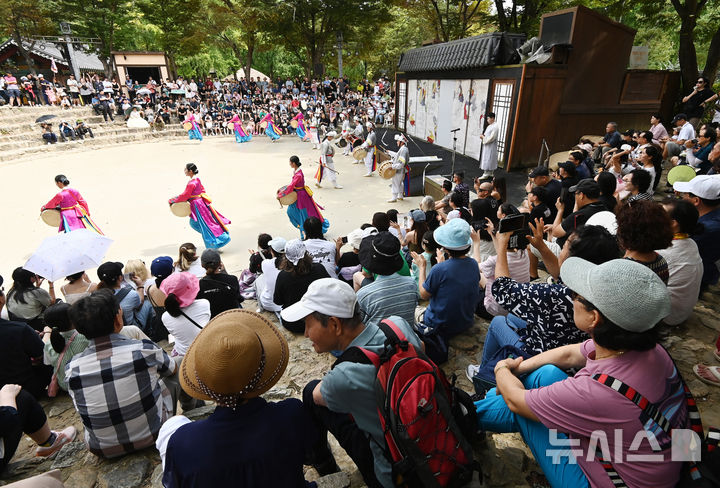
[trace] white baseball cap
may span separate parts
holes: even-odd
[[[300,301],[281,311],[281,316],[285,321],[294,322],[301,320],[315,311],[328,316],[342,318],[350,318],[354,316],[357,297],[352,287],[341,280],[330,278],[324,278],[312,282]]]
[[[676,182],[672,185],[674,190],[681,193],[690,193],[703,199],[714,200],[720,199],[720,175],[700,175],[687,182]]]
[[[364,235],[364,231],[358,228],[350,232],[347,236],[347,241],[353,248],[358,249],[360,248],[360,244],[362,240]]]
[[[284,253],[285,251],[286,241],[284,238],[280,237],[276,237],[268,242],[268,246],[272,247],[275,252]]]
[[[295,240],[288,241],[285,246],[286,259],[295,265],[305,256],[306,251],[306,247],[303,241],[297,239],[293,239]]]

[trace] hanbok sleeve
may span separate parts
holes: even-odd
[[[85,210],[89,215],[89,208],[87,202],[77,190],[71,190],[72,195],[74,196],[77,201]]]
[[[169,203],[173,203],[187,201],[192,194],[195,187],[195,182],[192,180],[188,182],[183,193],[169,200]]]
[[[43,206],[41,207],[41,211],[45,210],[46,209],[52,209],[60,205],[62,198],[61,194],[59,193],[58,193],[49,201]]]

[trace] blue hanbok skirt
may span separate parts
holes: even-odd
[[[194,139],[201,140],[203,139],[202,135],[200,131],[197,127],[194,127],[188,131],[189,139],[192,140]]]
[[[216,237],[209,228],[203,219],[199,217],[195,220],[191,217],[189,221],[191,228],[201,234],[206,248],[211,248],[215,249],[220,248],[229,243],[231,239],[227,231]]]
[[[304,232],[303,225],[308,216],[307,210],[298,208],[296,202],[287,207],[287,214],[293,226],[297,228],[300,232],[302,240],[305,238]],[[330,223],[325,217],[322,224],[322,233],[324,234],[328,231]]]
[[[275,132],[272,128],[272,127],[268,125],[268,126],[265,130],[265,134],[273,140],[276,140],[280,138],[280,135]]]

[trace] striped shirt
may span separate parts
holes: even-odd
[[[362,322],[367,325],[376,324],[389,317],[395,315],[402,317],[409,324],[415,324],[415,310],[417,306],[419,297],[418,287],[412,278],[395,273],[389,276],[377,275],[374,282],[361,288],[356,294],[361,311]]]
[[[58,384],[62,390],[67,391],[68,387],[65,377],[65,367],[75,355],[82,353],[87,347],[89,343],[88,339],[81,334],[77,333],[71,344],[67,345],[71,338],[77,332],[75,329],[60,333],[65,340],[66,348],[61,364],[58,361],[60,354],[54,350],[51,343],[46,343],[44,347],[44,356],[43,360],[44,364],[48,365],[53,367],[54,372],[57,376]]]
[[[160,379],[175,373],[175,363],[165,352],[152,342],[147,340],[139,341],[126,338],[118,333],[91,340],[86,350],[73,358],[67,366],[65,371],[70,395],[85,427],[85,440],[90,451],[98,456],[110,458],[139,450],[153,445],[162,423],[172,415],[173,407],[170,393]]]

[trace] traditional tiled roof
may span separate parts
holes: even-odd
[[[515,50],[525,42],[525,34],[491,33],[458,40],[416,48],[406,52],[402,55],[398,64],[398,71],[403,72],[466,70],[483,67],[503,65],[515,63]]]
[[[47,41],[33,41],[22,39],[23,48],[36,55],[46,59],[54,59],[56,63],[67,66],[67,62],[59,49],[54,43]],[[103,65],[98,56],[95,54],[76,49],[75,52],[75,57],[78,64],[78,68],[82,71],[103,71]],[[13,38],[10,38],[0,45],[0,53],[11,45],[16,46],[17,44]]]

